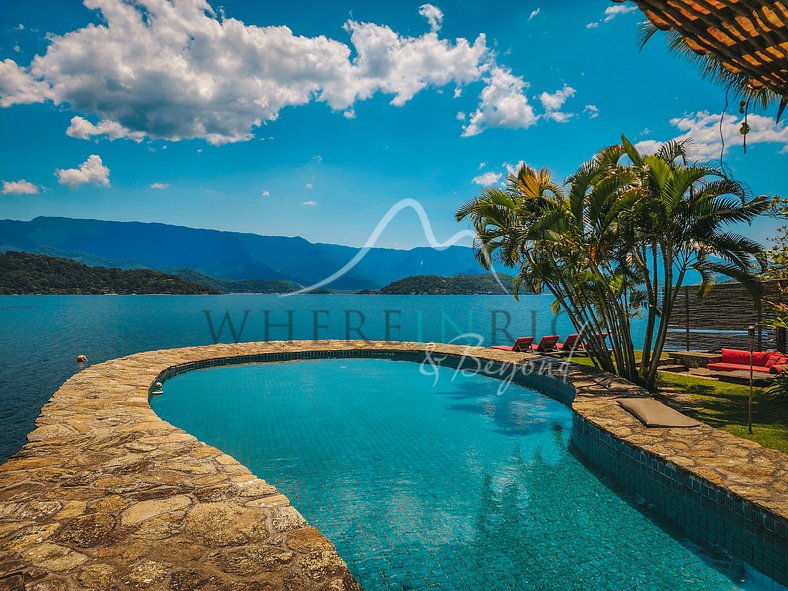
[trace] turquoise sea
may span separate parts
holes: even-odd
[[[548,309],[553,299],[550,295],[523,296],[519,303],[510,296],[414,296],[326,295],[282,296],[245,294],[206,296],[0,296],[0,348],[3,360],[0,371],[0,462],[16,452],[23,444],[41,408],[60,385],[78,369],[75,359],[81,353],[92,363],[147,350],[224,342],[297,339],[358,338],[449,342],[453,340],[491,345],[511,342],[508,337],[572,333],[572,326],[565,315],[554,316]],[[468,332],[479,336],[462,338]]]

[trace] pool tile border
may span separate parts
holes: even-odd
[[[449,363],[461,363],[472,357],[492,363],[481,371],[494,376],[503,367],[518,370],[516,382],[553,387],[551,394],[571,405],[574,412],[573,442],[582,455],[616,479],[628,484],[670,519],[690,525],[690,535],[724,547],[779,582],[785,583],[788,500],[788,456],[705,425],[689,429],[648,429],[616,404],[616,397],[648,395],[647,391],[614,376],[551,358],[489,349],[420,343],[347,341],[296,341],[193,347],[140,353],[88,367],[68,380],[43,408],[25,447],[0,467],[0,589],[289,589],[355,590],[360,588],[330,542],[308,524],[284,496],[229,456],[158,418],[147,403],[152,384],[184,371],[226,364],[332,357],[387,357],[421,359],[427,353],[449,356]],[[538,373],[545,369],[565,377],[569,385],[555,388],[556,382]]]

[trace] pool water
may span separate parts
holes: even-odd
[[[717,590],[774,588],[773,584],[737,563],[701,550],[659,525],[646,509],[587,468],[570,450],[572,415],[568,406],[532,390],[514,384],[501,392],[501,381],[442,368],[437,377],[421,372],[419,363],[377,359],[327,359],[224,367],[188,372],[166,381],[164,395],[152,397],[151,404],[160,417],[228,453],[278,488],[308,520],[333,542],[360,584],[367,590],[441,589],[504,590]]]

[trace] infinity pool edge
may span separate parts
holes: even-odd
[[[0,467],[0,583],[48,583],[77,588],[245,589],[255,583],[273,588],[350,590],[359,588],[331,543],[307,523],[274,486],[260,479],[233,458],[160,419],[147,403],[151,384],[176,373],[205,366],[254,361],[253,357],[277,355],[349,356],[370,351],[417,355],[427,352],[515,366],[527,361],[545,368],[561,363],[555,359],[483,348],[399,342],[296,341],[192,347],[140,353],[88,367],[64,383],[43,408],[26,446]],[[739,503],[742,520],[748,515],[772,541],[771,558],[755,566],[777,580],[785,580],[785,561],[778,565],[780,550],[785,548],[785,526],[788,515],[788,456],[704,425],[690,429],[648,429],[616,404],[615,398],[650,394],[623,379],[570,363],[559,368],[574,391],[573,408],[580,452],[607,470],[634,472],[632,466],[664,474],[670,483],[687,479],[688,487],[709,503],[723,490],[722,504]]]

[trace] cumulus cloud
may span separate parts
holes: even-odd
[[[517,163],[513,164],[506,162],[503,163],[504,168],[506,169],[508,174],[517,175],[522,166],[526,164],[524,160],[519,160]]]
[[[150,186],[151,189],[158,190],[165,190],[169,188],[169,184],[165,183],[152,183]]]
[[[318,204],[318,202],[313,200],[308,200],[310,201],[306,201],[302,202],[302,205],[309,206],[317,206]]]
[[[440,30],[444,16],[442,11],[437,7],[431,4],[423,4],[419,10],[419,14],[426,18],[433,32]]]
[[[145,134],[137,131],[132,131],[125,127],[114,121],[101,121],[97,124],[92,123],[83,117],[76,116],[71,119],[70,124],[66,131],[66,135],[79,139],[89,139],[94,136],[104,136],[111,141],[122,138],[128,138],[139,142],[144,139]]]
[[[492,185],[497,183],[501,180],[502,174],[493,172],[486,172],[473,178],[472,182],[479,185],[486,186]]]
[[[510,70],[496,66],[485,79],[486,85],[480,94],[480,105],[471,115],[468,124],[463,127],[463,136],[468,137],[477,135],[487,128],[495,127],[526,128],[535,124],[538,118],[523,91],[528,88],[528,83],[521,78],[512,74]]]
[[[38,194],[40,190],[38,186],[23,179],[16,181],[2,181],[2,189],[0,189],[0,193],[7,195],[23,195]]]
[[[618,4],[610,6],[605,9],[604,14],[603,22],[609,22],[618,16],[621,15],[633,12],[637,10],[637,6],[633,5]]]
[[[262,197],[266,198],[270,196],[270,192],[267,190],[263,190],[262,193]]]
[[[88,157],[78,168],[66,169],[58,169],[55,174],[58,178],[58,182],[72,188],[76,188],[84,184],[92,184],[106,187],[110,186],[109,175],[111,170],[103,164],[100,156],[93,154]]]
[[[591,29],[598,28],[603,23],[607,23],[613,20],[618,16],[636,11],[638,7],[634,5],[617,4],[612,6],[607,7],[604,12],[601,20],[592,22],[585,25],[587,29]]]
[[[540,102],[545,110],[544,118],[553,120],[560,123],[568,121],[574,114],[561,111],[561,109],[568,99],[576,94],[576,90],[568,85],[564,85],[564,87],[553,93],[543,92],[539,95]]]
[[[481,79],[493,58],[482,33],[475,40],[438,38],[443,14],[436,6],[425,4],[420,8],[432,30],[419,36],[402,36],[387,26],[349,20],[344,26],[350,38],[349,44],[323,36],[309,37],[296,35],[286,26],[250,26],[237,19],[217,16],[206,0],[183,0],[176,2],[86,0],[87,7],[99,11],[104,23],[84,27],[63,35],[51,35],[46,53],[35,57],[29,66],[21,67],[9,58],[0,63],[0,106],[49,101],[99,120],[94,124],[81,117],[69,126],[69,135],[85,138],[95,136],[169,139],[201,138],[215,144],[249,140],[256,128],[277,118],[282,108],[320,101],[352,118],[352,104],[380,93],[392,96],[391,104],[401,106],[426,87],[461,86]]]
[[[671,138],[677,140],[691,140],[691,156],[702,161],[719,157],[722,147],[720,136],[720,114],[713,114],[703,111],[672,119],[669,123],[683,133]],[[774,143],[784,150],[788,147],[788,127],[784,122],[779,124],[772,118],[754,114],[748,116],[750,131],[747,135],[747,144]],[[742,146],[742,137],[739,131],[741,120],[736,115],[728,114],[723,117],[722,130],[726,152],[732,147]],[[635,144],[638,150],[644,153],[653,153],[665,142],[650,139],[641,141]]]
[[[17,104],[31,104],[45,101],[50,96],[47,84],[30,76],[26,70],[20,67],[12,60],[8,58],[0,62],[0,107],[7,107]]]
[[[540,8],[541,7],[537,8],[531,12],[528,18],[529,21],[536,17],[540,12]]]
[[[599,109],[596,105],[588,104],[584,107],[583,112],[590,118],[597,118],[599,115]]]

